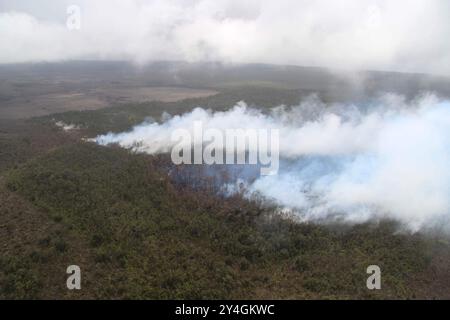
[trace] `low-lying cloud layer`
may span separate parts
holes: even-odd
[[[183,115],[167,118],[161,123],[145,123],[126,133],[98,136],[95,141],[102,144],[118,143],[124,147],[134,147],[138,150],[149,153],[169,152],[175,143],[170,137],[174,130],[182,128],[189,130],[195,121],[202,121],[204,126],[221,130],[232,128],[256,129],[261,128],[278,128],[280,133],[280,169],[277,175],[259,177],[248,186],[249,194],[257,193],[296,213],[301,219],[310,220],[334,219],[350,222],[360,222],[381,218],[391,218],[401,222],[411,230],[415,231],[425,227],[441,226],[448,229],[450,218],[450,102],[438,100],[432,96],[426,96],[407,104],[400,96],[386,95],[376,102],[362,106],[344,105],[325,105],[313,96],[295,108],[277,107],[268,114],[249,108],[243,102],[226,112],[213,112],[199,108]]]
[[[57,0],[3,0],[0,4],[0,39],[2,46],[0,53],[0,63],[39,61],[54,61],[72,59],[123,59],[141,63],[157,60],[218,61],[236,63],[258,62],[284,64],[311,65],[341,68],[376,69],[450,74],[450,22],[448,15],[450,4],[447,0],[412,0],[408,1],[370,0],[318,1],[298,0],[261,1],[217,0],[153,0],[149,1],[137,0]],[[78,5],[81,9],[81,30],[71,31],[66,28],[67,6],[72,4]]]

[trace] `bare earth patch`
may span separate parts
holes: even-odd
[[[25,95],[5,101],[0,101],[0,119],[17,119],[28,118],[62,112],[84,110],[94,110],[104,108],[115,104],[132,103],[134,102],[139,103],[151,101],[176,102],[184,99],[205,97],[217,94],[216,90],[196,89],[177,87],[135,87],[115,88],[101,87],[83,92],[75,92],[53,93],[28,97]]]

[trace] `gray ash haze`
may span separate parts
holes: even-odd
[[[205,128],[209,127],[224,130],[228,128],[252,129],[265,128],[278,128],[280,132],[280,165],[278,175],[256,177],[254,181],[237,181],[250,183],[246,186],[248,196],[257,194],[294,214],[300,219],[310,221],[336,221],[357,223],[388,218],[399,222],[409,230],[414,231],[438,227],[450,232],[450,103],[428,95],[407,103],[401,96],[385,95],[373,103],[364,105],[331,104],[327,105],[313,97],[294,107],[276,107],[267,114],[241,103],[225,112],[215,112],[198,108],[181,116],[165,117],[161,123],[144,123],[125,133],[103,135],[96,138],[97,142],[104,145],[115,143],[125,147],[152,154],[169,152],[176,142],[171,139],[172,131],[182,128],[191,131],[195,121],[202,121]]]
[[[140,65],[154,60],[216,61],[228,63],[265,63],[331,67],[341,69],[368,69],[434,73],[450,75],[450,20],[448,16],[450,4],[447,0],[416,0],[404,1],[370,0],[317,1],[297,0],[260,1],[252,0],[180,0],[176,1],[110,0],[0,0],[0,63],[55,61],[77,59],[128,60]],[[78,5],[81,9],[81,31],[69,31],[66,27],[67,5]]]

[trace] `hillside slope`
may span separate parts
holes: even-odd
[[[423,272],[431,265],[433,241],[423,236],[395,234],[395,224],[386,222],[376,225],[359,225],[347,229],[295,223],[270,214],[270,210],[239,198],[226,199],[185,189],[176,189],[162,169],[165,159],[133,154],[123,149],[101,147],[88,143],[72,143],[35,158],[7,173],[1,187],[0,224],[3,230],[0,281],[0,297],[5,298],[191,298],[416,298],[413,289]],[[70,264],[79,264],[83,272],[83,288],[79,293],[65,290],[65,268]],[[366,266],[379,263],[383,271],[383,290],[378,292],[368,291],[365,286]],[[425,280],[415,292],[431,293]]]
[[[188,299],[203,298],[341,298],[450,298],[450,246],[447,236],[399,233],[396,224],[391,221],[350,226],[296,223],[275,213],[274,209],[239,197],[225,198],[174,183],[167,174],[168,160],[164,155],[156,157],[136,154],[116,147],[103,147],[81,140],[108,131],[124,131],[148,117],[159,118],[164,110],[174,115],[199,106],[223,110],[240,100],[263,107],[296,103],[309,92],[247,87],[223,92],[216,96],[173,103],[157,102],[120,106],[94,111],[72,112],[25,121],[2,121],[0,129],[0,298],[16,299],[23,298],[88,298]],[[382,268],[382,291],[369,291],[366,287],[366,267],[373,263]],[[82,269],[82,291],[69,291],[66,287],[66,267],[77,263]],[[54,125],[57,120],[76,125],[81,129],[66,132]]]

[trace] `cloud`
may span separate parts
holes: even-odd
[[[30,2],[6,0],[0,7],[0,39],[3,45],[0,54],[0,63],[35,61],[52,61],[72,59],[122,59],[143,63],[155,60],[219,61],[237,63],[261,62],[268,63],[324,66],[338,68],[399,70],[450,74],[450,45],[448,38],[450,31],[450,22],[447,17],[450,7],[447,0],[412,0],[407,2],[380,0],[309,1],[305,0],[255,1],[220,0],[214,1],[200,0],[156,1],[80,0],[74,2],[82,9],[82,27],[80,31],[70,31],[65,27],[66,3],[44,0]]]

